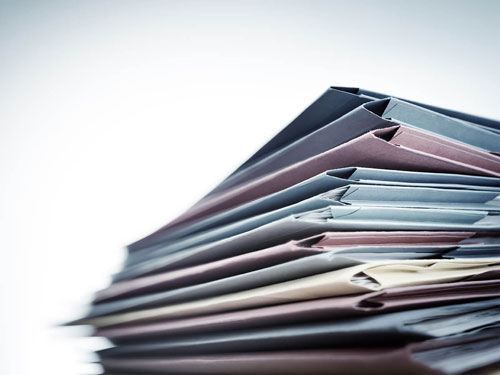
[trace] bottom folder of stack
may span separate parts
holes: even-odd
[[[500,375],[500,160],[500,122],[392,98],[375,99],[383,95],[350,88],[331,88],[328,92],[190,210],[155,233],[129,246],[127,259],[108,287],[98,292],[86,316],[71,323],[92,325],[95,335],[109,340],[110,348],[96,352],[105,375],[137,374],[345,375],[370,374],[425,375]]]

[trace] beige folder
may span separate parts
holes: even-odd
[[[98,327],[148,320],[176,318],[271,305],[336,296],[370,292],[395,287],[454,282],[479,273],[500,269],[500,257],[495,258],[475,259],[387,261],[365,264],[263,287],[189,302],[81,320],[75,323],[84,324],[91,324]]]

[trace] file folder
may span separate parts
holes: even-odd
[[[96,293],[86,315],[66,325],[91,325],[95,336],[108,339],[110,347],[96,353],[106,375],[140,374],[313,375],[326,374],[495,375],[500,359],[500,122],[356,88],[333,87],[190,209],[155,232],[128,246],[126,258],[110,285]]]
[[[292,302],[376,291],[396,287],[459,281],[479,273],[500,269],[500,258],[493,259],[453,260],[420,260],[380,262],[376,264],[364,264],[335,271],[320,274],[286,282],[240,292],[193,301],[153,308],[96,317],[84,318],[74,323],[85,324],[91,324],[97,327],[101,327],[132,322],[184,317],[211,313],[278,304],[285,302]]]
[[[106,327],[96,330],[95,335],[105,337],[116,343],[131,342],[158,337],[171,337],[211,332],[223,332],[236,330],[269,327],[309,322],[323,321],[335,319],[385,313],[462,302],[498,297],[500,286],[500,272],[493,274],[485,274],[486,280],[474,280],[450,283],[412,286],[408,287],[390,288],[386,290],[351,296],[334,297],[300,302],[288,303],[266,307],[228,312],[188,318],[145,323]]]
[[[304,374],[317,375],[342,375],[346,374],[359,375],[372,374],[376,375],[395,374],[422,375],[448,375],[465,374],[485,368],[490,370],[498,362],[495,355],[500,348],[500,340],[491,332],[452,339],[435,339],[393,348],[353,348],[239,353],[193,356],[182,356],[163,358],[139,358],[101,359],[107,375],[118,375],[115,371],[125,370],[129,372],[135,370],[142,374],[205,374],[216,375],[228,374],[249,375],[300,375]],[[458,351],[460,360],[455,356]]]
[[[304,349],[345,346],[356,346],[361,342],[367,346],[382,346],[399,345],[409,342],[448,337],[475,331],[479,331],[485,327],[500,327],[500,298],[481,301],[397,312],[365,317],[339,319],[331,321],[279,326],[265,329],[238,330],[221,333],[170,338],[166,337],[153,341],[135,344],[124,344],[119,347],[102,350],[99,354],[101,358],[134,357],[143,356],[200,354]]]
[[[338,247],[369,246],[397,246],[458,245],[470,237],[471,241],[466,243],[470,246],[477,244],[484,245],[485,237],[475,232],[432,232],[426,231],[358,232],[327,232],[301,240],[294,240],[272,247],[220,260],[202,264],[115,283],[96,294],[94,302],[98,303],[107,300],[138,294],[172,289],[187,286],[244,273],[271,266],[308,256],[319,254]],[[486,243],[490,242],[486,237]]]
[[[247,218],[280,209],[334,189],[351,184],[360,185],[423,187],[444,189],[479,190],[500,192],[500,179],[495,178],[450,174],[414,172],[364,168],[343,168],[323,172],[303,182],[286,189],[239,206],[227,211],[193,222],[188,225],[159,231],[129,246],[129,251],[133,251],[152,247],[159,243],[164,246],[172,242],[176,242],[181,238],[205,231],[231,223],[237,222]]]
[[[328,231],[377,230],[430,230],[483,231],[488,232],[500,230],[500,215],[490,215],[485,211],[428,209],[381,207],[357,206],[339,206],[335,205],[289,216],[269,223],[249,231],[216,241],[175,252],[169,253],[168,248],[165,254],[124,268],[121,272],[115,275],[114,280],[118,281],[137,277],[162,270],[171,270],[221,259],[279,244],[291,240],[298,239]]]
[[[303,112],[300,116],[287,126],[260,149],[234,172],[236,173],[244,169],[266,156],[338,119],[349,112],[367,103],[380,99],[390,98],[393,96],[357,88],[332,86],[317,100]],[[482,117],[420,103],[406,99],[398,98],[398,99],[438,113],[447,116],[473,124],[487,129],[500,130],[500,122]]]
[[[477,147],[487,152],[500,152],[500,135],[459,120],[392,98],[362,105],[344,116],[301,138],[281,149],[269,155],[243,170],[229,177],[215,188],[209,195],[212,195],[286,167],[292,164],[316,155],[343,144],[369,131],[393,126],[397,123],[423,130],[465,144]]]
[[[275,172],[254,180],[246,184],[205,199],[165,227],[168,228],[228,209],[287,188],[330,169],[354,166],[387,169],[395,169],[415,171],[451,173],[498,177],[500,176],[500,157],[467,145],[437,136],[431,133],[400,125],[390,127],[369,132],[344,144]]]

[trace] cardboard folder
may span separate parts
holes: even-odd
[[[363,104],[374,100],[370,97],[365,97],[340,90],[328,89],[324,94],[309,106],[295,119],[260,149],[242,165],[238,169],[242,169],[265,156],[287,145],[309,133],[314,131],[334,121]]]
[[[103,358],[101,362],[107,375],[131,374],[179,374],[240,375],[361,375],[371,374],[376,375],[397,375],[401,374],[412,375],[426,375],[489,374],[500,362],[497,354],[500,349],[500,341],[498,331],[487,330],[478,333],[457,337],[433,339],[397,347],[362,348],[356,347],[350,348],[281,351],[178,356],[163,358]],[[481,368],[486,370],[478,372]]]
[[[402,208],[358,206],[342,206],[336,205],[286,217],[261,226],[257,228],[209,243],[171,253],[166,248],[166,254],[131,265],[114,276],[114,280],[118,281],[137,277],[162,270],[179,268],[221,259],[279,244],[294,239],[298,239],[328,231],[377,230],[434,230],[481,231],[496,231],[500,229],[500,216],[490,215],[484,211]]]
[[[458,246],[454,245],[408,246],[367,246],[345,247],[333,249],[326,248],[324,252],[253,271],[224,278],[220,278],[204,283],[132,297],[104,303],[93,305],[88,317],[94,317],[119,312],[183,302],[256,288],[267,285],[274,284],[362,264],[391,260],[434,259],[467,259],[490,258],[500,255],[500,244],[498,245],[468,245]]]
[[[96,353],[107,375],[142,374],[282,374],[485,375],[500,364],[500,122],[354,88],[332,87],[302,114],[184,214],[152,234],[130,245],[122,269],[114,275],[110,286],[98,292],[85,316],[66,325],[91,325],[95,335],[109,340],[111,347]]]
[[[258,328],[318,321],[385,313],[420,308],[498,297],[500,290],[500,273],[491,274],[485,273],[486,280],[469,281],[394,288],[358,295],[326,298],[302,302],[289,303],[265,307],[195,317],[138,324],[133,324],[97,329],[94,335],[105,337],[115,342],[131,342],[158,337],[171,337],[180,335],[197,334],[211,332],[224,332],[232,330]]]
[[[326,232],[316,236],[302,240],[293,240],[286,243],[220,260],[180,269],[124,281],[112,284],[107,288],[95,294],[94,303],[133,295],[177,288],[214,280],[248,272],[308,256],[322,253],[337,247],[359,246],[363,245],[396,246],[456,245],[468,238],[472,238],[469,246],[483,243],[484,238],[478,237],[476,232],[432,232],[426,231],[362,232]],[[500,238],[495,241],[500,242]]]
[[[311,105],[298,117],[287,126],[268,142],[234,172],[235,174],[262,159],[266,156],[294,142],[336,120],[351,111],[364,104],[380,99],[385,99],[393,96],[357,88],[343,87],[336,87],[331,87],[317,100]],[[464,121],[486,129],[500,130],[500,122],[460,112],[428,105],[405,99],[399,98],[401,100],[449,117]]]
[[[130,252],[154,247],[158,245],[165,246],[184,237],[198,233],[273,211],[295,204],[334,189],[349,185],[399,186],[437,188],[442,189],[482,190],[500,193],[500,179],[496,178],[450,174],[414,172],[380,169],[359,168],[351,167],[325,171],[307,180],[283,190],[263,197],[218,214],[192,222],[185,226],[179,226],[165,230],[160,230],[128,247]]]
[[[465,210],[481,210],[493,213],[500,213],[500,192],[423,188],[349,184],[326,192],[289,206],[264,214],[184,238],[172,243],[168,243],[134,252],[127,257],[126,266],[134,265],[152,258],[168,254],[191,247],[200,245],[240,234],[285,217],[289,215],[326,207],[332,205],[379,206],[409,208],[435,208]]]
[[[175,337],[163,337],[152,341],[124,344],[117,347],[103,350],[98,353],[101,358],[115,358],[131,356],[159,356],[260,351],[271,350],[315,349],[327,347],[374,346],[386,346],[402,344],[411,341],[420,341],[457,335],[491,326],[500,326],[500,298],[480,301],[396,312],[371,316],[340,319],[272,327]]]
[[[357,185],[348,185],[325,193],[324,196],[343,204],[352,205],[390,206],[399,207],[432,208],[465,209],[481,210],[498,212],[500,209],[500,195],[495,192],[424,188]]]
[[[188,301],[251,289],[326,272],[368,263],[391,260],[434,259],[455,259],[454,252],[461,249],[455,245],[438,245],[420,246],[369,246],[343,247],[269,267],[264,268],[226,278],[221,278],[212,281],[171,290],[165,290],[154,293],[93,305],[87,317],[93,317],[113,313],[152,307]],[[475,254],[473,258],[484,258],[493,257],[499,254],[500,245],[495,246],[487,245],[480,246],[476,245],[472,247]],[[482,246],[486,247],[486,254],[481,253]],[[460,260],[467,257],[460,256]],[[494,251],[489,251],[492,246]]]
[[[458,281],[482,272],[491,271],[500,269],[500,258],[475,260],[419,260],[378,262],[373,264],[363,264],[356,266],[250,290],[183,303],[93,318],[84,318],[73,323],[76,324],[91,324],[97,327],[133,322],[190,316],[285,303],[290,302],[376,291],[394,287],[439,283]]]
[[[396,98],[433,111],[452,117],[487,128],[494,130],[500,130],[500,122],[495,120],[454,110],[447,109],[403,98],[397,97]],[[349,93],[357,97],[365,98],[380,99],[395,96],[359,88],[332,86],[330,89],[338,92]],[[351,97],[354,101],[356,99]]]
[[[231,208],[287,188],[330,169],[348,167],[352,166],[430,172],[436,172],[466,174],[499,177],[500,173],[500,157],[478,149],[423,131],[401,125],[394,126],[369,132],[344,144],[275,172],[251,181],[247,184],[233,188],[199,202],[191,209],[167,225],[164,229],[175,226]]]
[[[280,149],[246,168],[230,176],[216,187],[210,194],[213,195],[286,167],[295,163],[314,156],[345,143],[369,131],[393,126],[395,122],[430,132],[458,142],[476,147],[488,152],[500,152],[500,134],[492,133],[474,125],[402,101],[397,99],[391,98],[362,105],[344,116]]]

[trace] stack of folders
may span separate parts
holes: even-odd
[[[109,287],[97,293],[88,315],[72,323],[94,326],[95,335],[109,339],[113,346],[97,353],[105,374],[150,374],[341,375],[374,374],[423,375],[446,374],[499,374],[500,356],[500,122],[354,88],[332,87],[218,186],[184,214],[147,237],[129,246],[127,259]]]

